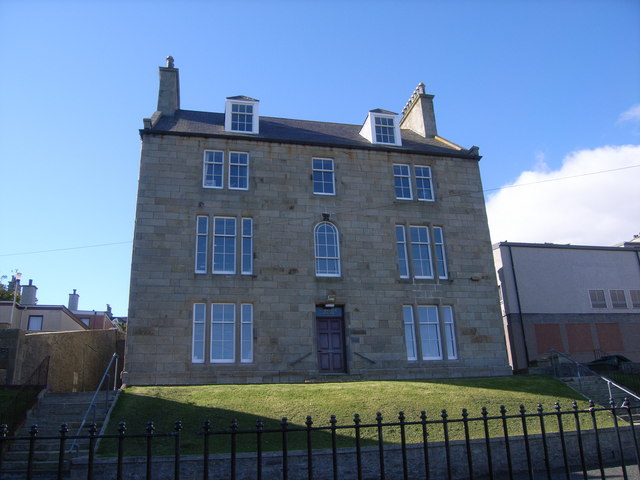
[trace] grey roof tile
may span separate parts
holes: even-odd
[[[376,113],[392,115],[399,115],[395,112],[394,112],[378,108],[377,109],[371,110],[369,111],[372,113]]]
[[[362,125],[356,125],[302,120],[260,116],[259,135],[229,132],[224,130],[224,113],[219,113],[184,110],[178,110],[173,117],[162,116],[152,128],[143,131],[181,135],[224,136],[229,137],[235,136],[259,140],[341,147],[386,150],[413,151],[418,153],[442,154],[447,156],[470,157],[477,157],[466,149],[458,150],[435,138],[424,138],[408,130],[401,130],[402,143],[400,147],[386,145],[372,144],[359,134]]]

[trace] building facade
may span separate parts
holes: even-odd
[[[614,247],[502,242],[494,247],[494,256],[501,293],[504,322],[510,361],[515,371],[526,370],[538,360],[547,356],[552,349],[569,354],[577,361],[587,363],[604,354],[621,354],[633,361],[640,363],[640,238]]]
[[[478,163],[478,148],[465,149],[437,136],[432,97],[419,85],[401,115],[382,109],[370,110],[361,126],[267,117],[260,113],[258,100],[244,96],[227,97],[223,114],[180,109],[178,72],[169,56],[167,67],[161,67],[158,110],[144,122],[132,265],[125,384],[187,384],[292,382],[337,376],[368,379],[423,378],[509,374]]]

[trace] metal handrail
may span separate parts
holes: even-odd
[[[109,391],[110,391],[108,383],[110,379],[109,371],[115,360],[113,391],[116,390],[117,378],[117,371],[118,359],[119,357],[117,353],[113,353],[110,361],[106,368],[84,416],[75,437],[79,437],[86,423],[90,412],[93,412],[93,421],[95,424],[96,410],[96,399],[106,379],[107,382],[107,387],[105,390],[105,408],[108,408],[109,398]],[[78,440],[77,438],[72,443],[68,451],[69,453],[79,449]]]
[[[606,377],[594,371],[586,366],[575,360],[568,355],[558,351],[554,349],[550,349],[551,353],[562,357],[577,365],[579,367],[587,371],[591,375],[596,376],[608,383],[607,384],[609,393],[609,399],[613,399],[611,388],[613,386],[624,392],[635,399],[640,401],[640,396],[629,390],[621,385]],[[580,381],[580,377],[580,370],[578,370],[578,377]]]

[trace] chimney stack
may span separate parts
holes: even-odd
[[[402,112],[402,117],[400,124],[400,128],[410,130],[425,138],[432,138],[437,136],[437,132],[433,102],[434,95],[426,94],[424,83],[420,83],[411,96]]]
[[[78,310],[79,300],[79,294],[77,294],[76,289],[74,289],[72,294],[69,294],[68,309],[74,312]]]
[[[23,305],[34,305],[37,303],[37,299],[36,295],[37,291],[37,287],[32,283],[32,279],[29,279],[28,285],[22,286],[22,290],[21,303]]]
[[[176,110],[180,109],[179,69],[174,68],[174,60],[172,56],[167,56],[167,67],[159,67],[160,82],[159,89],[157,110],[160,114],[168,116],[173,116]]]

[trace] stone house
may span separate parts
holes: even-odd
[[[313,381],[326,378],[407,379],[511,374],[507,359],[478,162],[478,148],[465,149],[437,135],[432,96],[419,85],[400,114],[373,108],[360,126],[263,116],[259,100],[245,96],[227,97],[221,114],[180,109],[179,73],[170,56],[166,67],[161,67],[158,110],[144,121],[132,265],[125,380],[129,384],[197,384]]]
[[[504,323],[510,362],[515,371],[524,371],[549,355],[551,349],[568,354],[577,361],[587,363],[602,355],[619,354],[640,363],[640,236],[631,241],[617,246],[593,246],[502,242],[493,248],[501,295]]]

